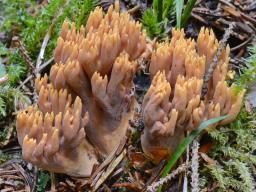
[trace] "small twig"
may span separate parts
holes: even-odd
[[[184,178],[183,187],[182,191],[185,192],[189,191],[188,190],[188,172],[189,171],[185,170]],[[190,145],[188,145],[186,151],[186,164],[189,164],[190,157],[189,159],[190,155],[189,157],[190,149]],[[187,132],[187,135],[189,135],[189,132]]]
[[[52,24],[47,32],[46,36],[45,36],[40,50],[36,63],[36,68],[37,70],[40,66],[44,58],[44,55],[46,47],[50,38],[53,27]]]
[[[14,36],[12,39],[12,40],[17,46],[21,54],[25,61],[28,65],[30,71],[33,75],[33,72],[35,68],[33,64],[32,60],[29,55],[23,44],[20,39],[19,36]]]
[[[238,49],[240,49],[250,42],[253,38],[253,36],[252,36],[247,39],[247,40],[240,44],[235,47],[231,48],[230,52],[231,51],[232,52]]]
[[[233,30],[234,24],[232,21],[229,25],[229,28],[226,30],[222,40],[220,42],[219,46],[215,55],[212,61],[209,66],[209,68],[204,77],[203,84],[202,92],[201,95],[201,99],[204,100],[204,98],[208,90],[208,83],[211,78],[216,67],[218,63],[219,58],[224,47]]]
[[[142,7],[138,4],[139,5],[137,5],[134,7],[128,10],[127,12],[131,14],[132,13],[133,13]]]
[[[185,171],[189,168],[189,165],[184,163],[185,164],[180,165],[177,169],[173,171],[164,178],[162,178],[158,181],[153,183],[149,186],[147,187],[147,191],[151,192],[155,192],[157,189],[159,187],[171,180],[173,179],[179,174]]]
[[[52,56],[51,58],[41,65],[40,66],[40,67],[36,69],[36,73],[38,73],[47,66],[54,61],[54,59]]]
[[[22,88],[23,88],[23,86],[33,78],[33,75],[28,76],[23,82],[19,83],[21,84],[17,87],[18,90]]]
[[[51,58],[43,64],[41,65],[39,69],[36,70],[36,73],[38,73],[44,69],[46,67],[53,62],[54,58],[53,60],[53,57]],[[35,76],[31,75],[27,77],[18,87],[18,89],[20,89],[29,81]]]
[[[51,184],[51,192],[55,192],[56,190],[56,185],[55,174],[52,172],[50,172]]]
[[[196,138],[193,142],[192,147],[192,151],[191,168],[191,172],[192,170],[191,177],[191,191],[194,192],[199,192],[199,171],[198,173],[199,166],[198,157],[199,159],[198,153],[199,147],[199,143],[197,139]]]

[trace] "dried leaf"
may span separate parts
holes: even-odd
[[[131,165],[136,168],[136,167],[140,168],[144,166],[147,161],[147,160],[143,154],[144,153],[142,153],[136,152],[138,153],[133,153],[130,155],[131,161]]]

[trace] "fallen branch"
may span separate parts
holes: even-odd
[[[184,177],[183,186],[183,190],[181,191],[186,192],[188,191],[188,170],[185,170]],[[185,164],[188,165],[190,160],[190,155],[189,157],[190,149],[190,145],[188,145],[186,151],[186,159]],[[189,134],[189,132],[186,133]]]
[[[219,46],[215,55],[211,63],[210,62],[209,68],[207,72],[204,77],[203,82],[202,92],[201,95],[201,99],[204,100],[204,98],[208,90],[208,83],[211,78],[216,67],[218,63],[219,58],[223,49],[226,44],[226,43],[232,32],[234,27],[234,23],[232,21],[229,25],[229,28],[226,30],[222,40],[220,42]]]
[[[195,139],[192,144],[192,151],[191,168],[191,192],[199,192],[199,171],[198,173],[199,166],[198,157],[199,159],[198,153],[199,147],[199,143],[197,139]]]

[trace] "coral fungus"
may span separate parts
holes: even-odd
[[[49,80],[47,75],[41,78],[36,78],[36,89],[39,94],[39,98],[36,106],[19,113],[17,117],[17,129],[19,141],[22,147],[22,152],[24,159],[38,166],[50,171],[65,173],[77,176],[87,176],[91,174],[93,167],[97,162],[96,152],[104,156],[106,156],[119,146],[120,141],[124,138],[127,130],[129,126],[128,122],[133,116],[136,101],[133,95],[133,77],[137,69],[137,59],[144,53],[146,46],[146,38],[144,33],[141,29],[141,24],[132,20],[127,12],[119,13],[119,5],[117,2],[114,7],[110,7],[105,15],[99,6],[90,14],[86,26],[77,31],[73,23],[71,27],[66,21],[62,26],[61,33],[55,50],[54,57],[56,64],[52,66],[50,73]]]
[[[223,49],[216,68],[208,85],[208,91],[205,99],[201,101],[201,95],[203,78],[217,50],[219,44],[212,31],[207,29],[202,28],[198,37],[197,42],[191,39],[185,39],[184,31],[173,30],[171,41],[157,44],[157,48],[152,54],[149,70],[151,75],[152,83],[143,100],[143,116],[145,125],[145,129],[141,139],[144,152],[156,161],[160,160],[171,155],[182,140],[184,136],[184,131],[188,130],[190,131],[196,129],[202,121],[222,115],[229,115],[231,116],[218,124],[225,124],[234,120],[240,109],[244,93],[244,89],[237,94],[234,90],[234,84],[230,88],[225,80],[229,59],[229,54],[230,50],[228,46]]]
[[[119,4],[110,7],[105,15],[99,6],[90,14],[86,26],[76,30],[75,25],[64,21],[54,54],[56,64],[52,66],[49,76],[37,77],[35,85],[39,97],[36,106],[32,106],[17,115],[17,130],[19,142],[22,147],[22,152],[24,159],[39,167],[55,172],[65,173],[75,176],[89,176],[92,172],[93,168],[98,162],[100,156],[105,157],[117,148],[125,136],[129,125],[129,120],[133,118],[134,113],[137,103],[133,94],[133,78],[138,68],[137,60],[149,54],[146,50],[146,35],[141,29],[141,24],[132,20],[127,12],[119,13]],[[229,46],[223,49],[212,77],[208,84],[208,91],[203,101],[201,97],[203,79],[216,52],[219,44],[212,31],[202,28],[196,43],[193,39],[185,39],[183,31],[173,30],[173,36],[170,42],[157,43],[151,57],[151,62],[149,67],[152,83],[143,100],[142,108],[145,128],[141,138],[143,151],[156,161],[171,155],[182,140],[185,131],[196,129],[202,121],[208,119],[228,114],[229,118],[222,121],[218,124],[225,124],[231,122],[239,112],[244,94],[244,89],[237,94],[234,90],[234,85],[228,86],[225,80],[229,59]]]

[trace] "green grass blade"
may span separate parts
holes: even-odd
[[[164,19],[162,17],[163,11],[163,0],[158,0],[158,10],[157,14],[158,22],[160,22]]]
[[[174,12],[173,8],[174,10],[175,0],[166,0],[164,4],[164,5],[163,20],[165,18],[169,18],[169,16],[170,16],[172,12]]]
[[[210,125],[218,122],[228,117],[227,115],[225,116],[223,116],[215,118],[202,122],[198,128],[194,131],[191,132],[178,147],[173,154],[169,160],[162,173],[161,178],[166,177],[172,168],[183,153],[186,149],[189,144],[204,130]],[[158,192],[161,192],[161,187],[159,187],[158,190]]]
[[[182,12],[181,21],[181,27],[185,27],[184,26],[189,18],[191,14],[191,12],[196,2],[196,0],[189,0],[187,3],[183,13]]]
[[[163,20],[163,16],[162,18],[163,14],[163,0],[153,0],[153,6],[154,12],[157,16],[157,21],[160,22]]]
[[[176,22],[177,22],[176,26],[179,30],[181,27],[181,19],[182,11],[184,3],[184,0],[176,0]]]

